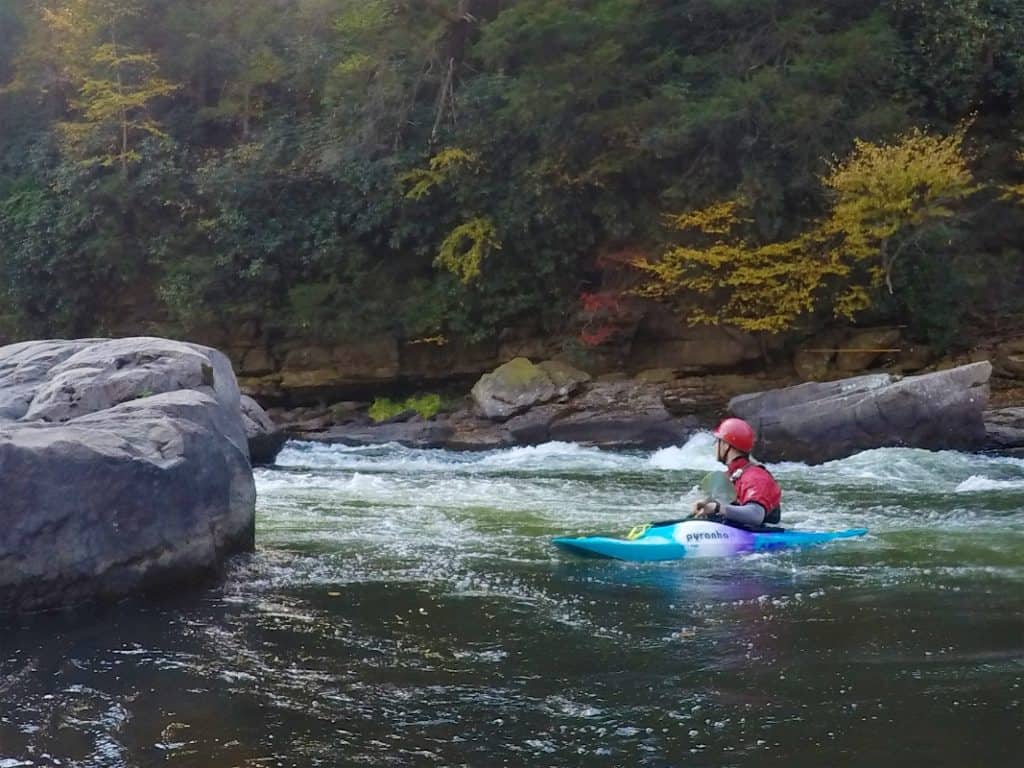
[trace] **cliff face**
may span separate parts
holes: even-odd
[[[233,329],[205,329],[196,335],[197,340],[224,350],[234,365],[242,390],[264,402],[294,405],[352,398],[367,398],[392,388],[431,388],[450,383],[471,384],[480,376],[515,358],[525,357],[535,361],[560,358],[595,375],[621,370],[633,374],[656,369],[699,375],[759,367],[763,351],[755,336],[734,329],[714,327],[691,328],[665,312],[652,310],[618,337],[614,344],[587,347],[574,337],[546,335],[525,329],[507,329],[499,338],[477,343],[406,341],[390,336],[327,343],[306,338],[272,338],[250,322]]]

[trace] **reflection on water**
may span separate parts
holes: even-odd
[[[635,522],[672,516],[696,496],[695,485],[708,466],[709,438],[699,437],[686,446],[650,454],[613,454],[560,444],[482,454],[290,444],[276,469],[259,471],[258,552],[233,561],[221,585],[166,600],[6,620],[0,638],[0,766],[535,765],[794,765],[1015,765],[1024,742],[1024,591],[1024,461],[897,449],[874,451],[821,467],[773,466],[786,490],[786,523],[802,528],[870,527],[870,537],[817,549],[725,560],[641,565],[571,559],[548,546],[551,535],[625,532]]]

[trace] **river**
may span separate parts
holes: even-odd
[[[697,497],[696,483],[713,464],[710,435],[701,434],[684,446],[651,453],[612,453],[564,444],[475,453],[289,443],[274,468],[257,470],[257,552],[233,560],[222,582],[163,598],[4,620],[0,637],[0,766],[652,766],[1017,766],[1024,741],[1024,460],[900,449],[870,451],[822,466],[772,465],[784,489],[784,523],[802,530],[868,526],[869,536],[800,551],[666,564],[633,564],[575,559],[550,547],[552,535],[621,534],[637,522],[676,516]]]

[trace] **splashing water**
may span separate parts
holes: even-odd
[[[290,443],[273,469],[258,470],[258,552],[234,560],[221,585],[154,602],[132,601],[117,607],[11,620],[0,637],[0,766],[271,765],[759,765],[776,758],[798,766],[846,764],[1012,765],[1022,742],[1024,535],[1024,460],[886,448],[814,467],[794,463],[769,466],[784,488],[783,522],[799,529],[870,528],[868,538],[811,550],[724,560],[645,565],[573,560],[548,545],[552,535],[621,534],[637,523],[687,512],[703,473],[714,469],[711,435],[701,434],[682,446],[649,453],[613,453],[562,443],[481,453]]]

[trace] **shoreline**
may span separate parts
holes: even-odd
[[[590,391],[612,388],[620,396],[594,404],[594,398],[565,397],[559,402],[534,406],[502,422],[489,419],[476,412],[468,396],[458,408],[426,418],[409,411],[375,424],[367,414],[369,404],[344,403],[287,410],[270,408],[269,415],[286,439],[352,447],[395,444],[414,449],[440,449],[456,451],[486,451],[564,442],[606,450],[653,450],[680,445],[700,431],[710,431],[729,411],[729,394],[713,390],[714,379],[708,382],[693,378],[654,383],[633,378],[611,382],[604,380],[588,385]],[[981,446],[965,452],[1013,457],[1024,457],[1024,391],[1012,380],[994,378],[988,406],[982,414],[986,436]],[[751,378],[751,385],[770,382]]]

